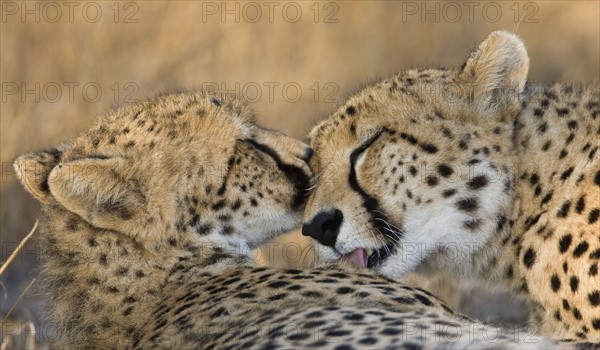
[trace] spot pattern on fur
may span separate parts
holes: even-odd
[[[600,249],[600,162],[598,139],[600,135],[600,89],[594,85],[563,84],[541,85],[527,82],[528,58],[522,42],[513,35],[495,33],[473,53],[459,70],[410,69],[366,87],[350,98],[337,111],[314,127],[309,138],[315,152],[310,166],[329,180],[317,183],[311,194],[305,216],[310,219],[323,210],[339,209],[345,216],[337,237],[337,253],[322,248],[323,259],[334,259],[349,252],[343,246],[390,249],[392,255],[373,268],[391,277],[402,278],[424,261],[435,267],[480,275],[526,296],[539,306],[538,327],[542,333],[571,339],[600,341],[600,332],[594,331],[600,317],[600,308],[591,307],[600,279],[598,272],[598,257]],[[381,138],[366,150],[355,166],[356,178],[363,192],[377,200],[378,207],[367,210],[360,206],[347,181],[326,165],[335,162],[337,172],[350,166],[346,157],[374,131],[384,129],[390,136]],[[469,245],[477,253],[449,262],[443,251],[448,242]],[[373,212],[385,213],[386,220],[380,225],[397,229],[398,234],[378,234],[383,229],[372,224]],[[407,257],[394,247],[401,244],[426,247],[426,253]],[[355,132],[349,135],[341,116],[348,106],[357,107],[352,119]],[[499,88],[510,80],[503,97],[477,88],[483,80]],[[569,312],[558,310],[565,305],[571,306]],[[478,104],[478,96],[486,96],[485,102]],[[507,218],[499,225],[498,217]],[[428,150],[423,145],[436,146]]]
[[[95,126],[77,138],[54,149],[19,156],[15,163],[25,187],[42,203],[44,234],[40,236],[43,262],[40,274],[42,290],[50,296],[53,306],[48,318],[58,326],[61,347],[133,348],[145,334],[162,331],[172,323],[183,327],[194,323],[194,316],[187,314],[196,299],[208,299],[211,292],[236,281],[213,285],[212,290],[205,282],[210,276],[218,281],[219,269],[252,264],[242,253],[297,225],[311,172],[306,162],[310,150],[304,143],[256,126],[253,113],[246,104],[238,100],[201,92],[185,92],[157,97],[151,100],[123,107],[101,118]],[[154,308],[185,283],[191,289],[205,284],[206,290],[197,289],[157,312],[156,324],[147,325]],[[163,318],[170,310],[179,315],[173,321]],[[253,298],[249,291],[239,294],[239,298]]]

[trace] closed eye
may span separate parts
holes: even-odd
[[[267,155],[273,159],[278,165],[283,163],[281,159],[277,153],[274,150],[267,146],[259,143],[251,139],[246,139],[241,141],[251,146],[255,149]]]
[[[356,170],[356,163],[359,157],[380,137],[384,130],[380,130],[352,152],[350,156],[350,170],[348,178],[348,181],[351,188],[360,195],[363,200],[363,205],[368,212],[370,212],[374,209],[378,209],[379,205],[378,201],[363,189],[358,182]]]
[[[363,189],[358,182],[356,171],[356,163],[358,159],[381,135],[387,129],[381,129],[372,136],[360,146],[353,151],[350,156],[350,171],[348,179],[350,185],[353,190],[361,196],[362,200],[362,204],[364,208],[371,217],[371,223],[375,230],[386,236],[392,241],[396,241],[403,236],[403,231],[396,226],[390,223],[391,221],[388,216],[380,206],[378,200]]]
[[[384,129],[380,129],[362,144],[354,150],[351,154],[350,158],[351,168],[353,169],[358,158],[363,153],[378,139],[385,130]]]
[[[267,155],[273,159],[279,169],[294,186],[296,189],[296,193],[293,200],[293,207],[297,207],[305,201],[306,195],[306,189],[309,188],[309,183],[310,179],[306,173],[300,168],[294,165],[284,163],[278,154],[271,148],[267,146],[250,139],[246,139],[241,141],[248,144],[257,150]]]

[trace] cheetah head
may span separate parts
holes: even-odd
[[[508,32],[494,32],[474,50],[462,68],[453,70],[432,69],[407,71],[362,90],[331,116],[316,126],[309,135],[310,145],[316,151],[310,162],[316,179],[307,203],[302,231],[317,241],[317,256],[326,260],[347,259],[359,266],[372,268],[392,278],[401,278],[426,260],[464,268],[505,222],[512,198],[513,176],[511,153],[512,122],[521,108],[521,96],[525,86],[529,63],[527,52],[520,39]]]
[[[310,171],[306,162],[312,151],[301,142],[255,125],[253,114],[247,106],[236,100],[228,100],[222,96],[199,93],[182,93],[163,96],[150,101],[126,106],[102,118],[97,125],[78,138],[53,149],[21,155],[15,162],[17,176],[28,191],[48,208],[59,208],[76,214],[87,224],[127,236],[142,244],[157,247],[194,242],[238,243],[253,248],[300,223]]]

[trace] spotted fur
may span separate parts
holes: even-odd
[[[477,322],[456,314],[440,300],[425,290],[403,286],[370,271],[358,273],[355,268],[342,265],[332,265],[303,270],[279,270],[262,267],[239,266],[225,270],[218,274],[207,273],[205,267],[197,266],[191,267],[186,264],[185,272],[169,283],[170,297],[157,305],[145,329],[149,330],[136,345],[138,349],[153,348],[187,348],[201,344],[203,349],[429,349],[523,349],[561,348],[560,344],[534,336],[532,332],[515,329],[500,329]],[[184,283],[190,278],[197,280],[195,284]]]
[[[49,293],[50,321],[60,326],[63,342],[71,347],[89,346],[109,347],[116,342],[129,342],[134,330],[139,330],[149,317],[151,306],[165,299],[164,284],[177,270],[181,261],[196,257],[208,265],[219,266],[219,256],[209,253],[219,249],[236,253],[240,258],[262,243],[296,226],[300,218],[310,171],[306,162],[311,152],[305,144],[278,133],[257,127],[251,110],[240,101],[216,95],[192,92],[162,96],[149,101],[123,107],[100,119],[97,125],[76,139],[54,148],[20,156],[15,162],[16,173],[27,190],[42,203],[44,228],[40,240],[44,251],[41,290]]]
[[[57,348],[147,349],[318,348],[343,349],[372,347],[407,348],[482,348],[537,349],[560,348],[555,342],[515,330],[504,331],[472,321],[456,313],[429,292],[397,284],[375,273],[358,271],[342,264],[303,270],[285,270],[256,266],[249,250],[299,223],[310,171],[306,162],[312,151],[303,143],[255,126],[250,110],[238,101],[196,92],[164,96],[147,102],[125,107],[101,119],[98,125],[80,137],[54,149],[23,155],[14,162],[21,182],[43,205],[43,229],[40,233],[43,261],[41,290],[48,294],[49,322],[57,329]]]
[[[599,87],[568,84],[539,85],[526,82],[529,61],[524,44],[514,34],[494,31],[473,53],[461,69],[412,69],[367,87],[351,98],[330,117],[316,125],[310,134],[310,144],[316,150],[310,166],[317,175],[305,214],[304,232],[320,242],[319,256],[326,260],[337,259],[362,248],[375,250],[371,268],[398,280],[421,265],[468,275],[477,275],[527,295],[539,308],[536,319],[540,333],[578,340],[600,341],[600,277],[597,272],[600,255],[600,102]],[[333,228],[315,224],[315,218],[339,211],[343,219]]]

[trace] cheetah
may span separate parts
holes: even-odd
[[[42,248],[41,290],[48,294],[48,320],[57,330],[57,348],[173,349],[178,348],[228,349],[241,348],[306,348],[310,346],[329,349],[376,348],[412,348],[479,349],[483,348],[532,349],[561,348],[554,341],[513,330],[502,330],[469,320],[455,312],[427,291],[402,285],[370,271],[359,271],[345,263],[303,270],[271,268],[257,265],[250,250],[300,224],[311,171],[307,163],[312,151],[304,143],[256,126],[251,108],[234,98],[199,92],[183,92],[123,107],[107,115],[81,136],[58,147],[22,155],[14,163],[21,184],[42,204],[43,227],[39,236]]]
[[[317,241],[317,255],[324,261],[344,259],[397,280],[418,269],[431,269],[479,277],[524,295],[535,304],[535,323],[539,333],[572,340],[600,342],[600,277],[597,272],[600,255],[600,137],[600,91],[599,87],[557,83],[548,86],[527,82],[529,59],[524,43],[513,33],[498,31],[490,34],[472,53],[460,69],[411,69],[366,87],[347,101],[330,117],[317,124],[309,134],[309,142],[315,153],[310,162],[316,177],[307,204],[302,232]]]

